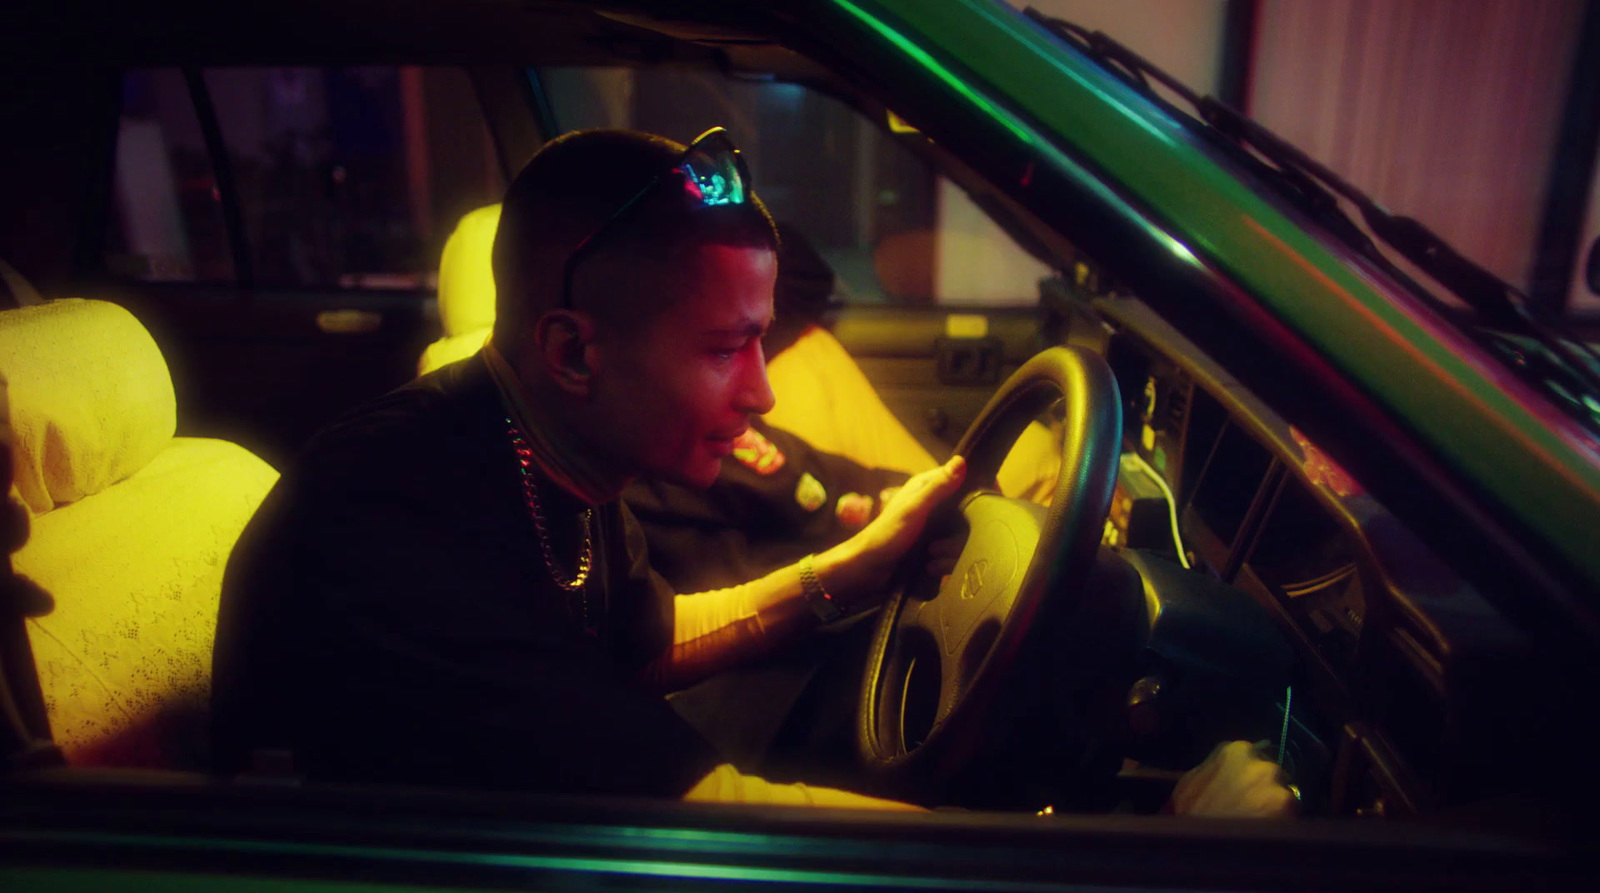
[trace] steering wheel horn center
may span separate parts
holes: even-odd
[[[985,620],[1004,621],[1017,592],[1018,566],[1032,554],[1038,539],[1039,519],[1015,503],[1004,501],[997,503],[1010,511],[992,513],[973,524],[966,546],[953,571],[934,599],[918,607],[916,621],[935,635],[946,657],[962,652],[979,623]],[[931,609],[937,615],[937,625],[928,624],[921,616]],[[985,494],[976,493],[966,501],[968,505],[985,499]]]

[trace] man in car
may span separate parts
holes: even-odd
[[[716,130],[686,148],[660,138],[622,131],[590,131],[551,141],[509,188],[493,252],[499,306],[490,346],[361,408],[317,436],[275,488],[241,538],[227,569],[214,658],[213,745],[222,772],[246,771],[266,753],[291,751],[297,771],[319,779],[786,802],[896,806],[846,793],[767,783],[735,770],[660,697],[730,667],[757,660],[809,628],[874,601],[935,507],[958,488],[965,469],[959,458],[911,478],[858,534],[745,584],[705,593],[675,595],[651,568],[644,538],[619,493],[641,475],[704,488],[716,480],[723,458],[749,442],[750,419],[772,408],[760,340],[771,320],[777,236],[732,145]],[[1262,790],[1224,771],[1222,788]]]

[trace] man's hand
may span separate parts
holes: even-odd
[[[957,455],[943,465],[912,477],[886,500],[878,516],[864,528],[844,543],[817,557],[817,573],[829,590],[839,594],[848,604],[859,604],[880,597],[899,561],[921,535],[931,512],[958,489],[965,477],[965,459]]]
[[[1214,817],[1288,817],[1294,815],[1297,799],[1279,780],[1279,766],[1260,757],[1251,743],[1235,741],[1218,745],[1201,765],[1183,775],[1174,789],[1169,806],[1175,814]]]

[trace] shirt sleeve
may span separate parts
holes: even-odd
[[[767,646],[765,632],[748,584],[706,593],[680,594],[651,567],[651,554],[642,528],[624,504],[623,515],[629,559],[628,579],[617,597],[633,600],[629,611],[620,615],[630,626],[619,631],[626,653],[624,660],[644,685],[655,691],[678,690],[762,652]]]

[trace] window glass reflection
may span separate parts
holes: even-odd
[[[367,66],[338,68],[280,67],[216,69],[205,73],[238,185],[244,223],[259,283],[268,287],[432,289],[442,242],[462,213],[498,200],[504,180],[468,77],[460,69],[411,66]]]

